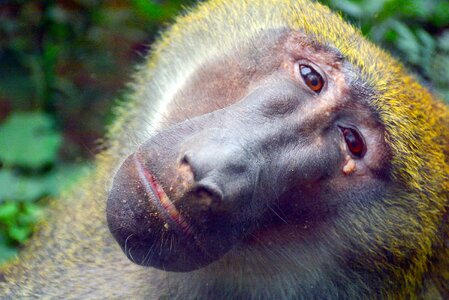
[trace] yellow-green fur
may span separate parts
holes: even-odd
[[[318,42],[338,49],[346,59],[360,70],[361,77],[375,92],[372,104],[386,128],[388,142],[391,148],[393,179],[403,188],[390,195],[391,211],[386,212],[380,207],[373,206],[373,216],[393,214],[400,224],[388,224],[374,229],[377,245],[391,251],[397,260],[405,259],[409,249],[415,249],[412,263],[403,268],[373,262],[371,268],[391,271],[397,281],[390,284],[400,286],[394,295],[387,290],[379,291],[379,295],[390,299],[415,298],[424,280],[430,291],[449,292],[448,208],[449,188],[449,109],[406,73],[401,65],[380,49],[361,37],[359,32],[325,7],[302,0],[267,0],[261,1],[239,0],[214,0],[203,4],[185,16],[179,17],[176,22],[157,44],[152,56],[137,72],[129,102],[117,109],[118,118],[108,133],[107,150],[98,155],[95,172],[64,199],[55,203],[52,213],[17,261],[4,268],[7,283],[0,284],[0,298],[16,298],[46,295],[50,297],[73,298],[111,298],[129,296],[152,296],[154,291],[141,289],[152,281],[144,269],[129,262],[112,240],[105,224],[105,199],[112,175],[125,157],[141,142],[163,126],[164,107],[170,104],[171,89],[181,85],[186,77],[205,61],[227,53],[266,29],[287,27],[313,36]],[[369,223],[361,216],[354,216],[353,225],[362,228]],[[389,230],[402,233],[404,239],[388,239]],[[161,272],[156,272],[155,278],[166,276]],[[408,210],[409,206],[415,208],[411,215]],[[366,242],[361,236],[360,244]]]

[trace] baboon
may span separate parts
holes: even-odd
[[[76,187],[67,198],[56,203],[52,213],[18,261],[5,268],[0,295],[4,298],[52,297],[57,298],[235,299],[449,299],[449,257],[448,220],[449,179],[449,108],[423,87],[392,57],[363,38],[358,31],[320,4],[304,0],[213,0],[201,4],[182,17],[162,36],[149,57],[136,74],[130,99],[117,110],[117,119],[109,131],[107,149],[98,155],[95,172]]]

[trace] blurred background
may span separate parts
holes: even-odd
[[[112,120],[111,108],[126,92],[126,84],[130,79],[134,68],[151,49],[151,44],[163,28],[167,27],[180,12],[197,1],[161,0],[42,0],[38,1],[14,0],[0,0],[0,263],[13,257],[30,236],[36,223],[43,218],[49,199],[55,198],[89,168],[89,164],[99,150],[99,144],[107,126]],[[406,65],[421,82],[444,99],[449,102],[449,0],[321,0],[325,4],[339,12],[362,31],[367,37],[389,51]]]

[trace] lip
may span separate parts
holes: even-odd
[[[202,196],[191,190],[190,181],[184,182],[183,179],[189,177],[187,173],[175,173],[180,169],[172,170],[170,161],[160,159],[156,148],[149,147],[142,148],[127,157],[115,174],[107,202],[107,223],[113,236],[129,259],[142,266],[150,266],[167,271],[186,272],[199,269],[219,259],[229,251],[240,239],[243,227],[231,222],[228,214],[219,212],[215,214],[211,214],[201,206]]]
[[[136,152],[133,156],[133,161],[138,174],[139,179],[148,195],[149,200],[155,207],[165,222],[164,227],[172,229],[187,235],[192,236],[192,231],[188,223],[179,212],[173,203],[165,192],[163,188],[156,178],[144,167]]]

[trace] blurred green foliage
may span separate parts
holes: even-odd
[[[33,227],[42,215],[48,198],[54,198],[72,182],[82,174],[85,160],[91,158],[96,146],[95,142],[103,135],[113,100],[128,80],[135,64],[145,55],[159,28],[168,23],[181,7],[181,3],[189,5],[189,1],[160,1],[134,0],[130,1],[66,0],[28,1],[0,1],[0,249],[0,262],[13,256],[30,235]]]
[[[58,151],[61,145],[62,139],[62,134],[54,129],[52,117],[41,112],[14,112],[0,125],[0,161],[2,165],[0,172],[0,262],[8,259],[16,253],[18,245],[26,241],[31,233],[33,226],[42,214],[41,205],[37,204],[39,200],[49,196],[56,196],[82,173],[83,169],[81,164],[67,164],[58,161]]]
[[[142,60],[159,30],[168,24],[184,5],[189,7],[196,0],[39,0],[7,0],[0,3],[0,262],[14,255],[22,243],[26,241],[38,219],[42,217],[47,198],[56,196],[67,186],[83,173],[85,163],[96,151],[96,142],[103,136],[105,124],[109,122],[112,101],[130,78],[135,64]],[[408,66],[421,81],[449,101],[449,1],[443,0],[320,0],[339,12],[376,43],[387,49]]]

